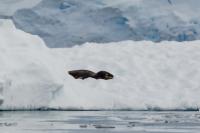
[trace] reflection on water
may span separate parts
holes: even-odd
[[[0,112],[0,133],[31,133],[35,132],[40,133],[86,133],[111,133],[115,132],[124,133],[186,133],[199,133],[200,129],[200,112],[161,112],[141,111],[135,112],[137,111],[32,111],[28,112],[22,111],[18,111],[14,112]]]

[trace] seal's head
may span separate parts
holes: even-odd
[[[96,74],[94,77],[96,79],[104,79],[107,80],[115,78],[114,77],[111,73],[104,71],[100,71],[97,73]]]

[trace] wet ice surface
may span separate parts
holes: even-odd
[[[124,133],[200,133],[200,112],[161,112],[141,111],[135,112],[137,111],[39,111],[26,112],[20,111],[18,112],[0,112],[0,132],[3,133],[65,133],[111,133],[115,132]]]

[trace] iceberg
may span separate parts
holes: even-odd
[[[49,47],[70,47],[78,44],[82,44],[86,42],[105,42],[125,40],[129,38],[131,39],[132,34],[133,34],[131,29],[127,23],[126,25],[127,19],[123,17],[121,12],[119,9],[110,7],[105,7],[95,1],[88,0],[84,1],[76,0],[64,0],[66,1],[58,0],[60,1],[52,0],[44,0],[38,5],[31,9],[23,9],[19,10],[14,14],[13,19],[15,24],[18,28],[22,29],[27,32],[38,35],[43,38],[43,39]]]
[[[172,42],[164,41],[160,43],[156,43],[148,41],[126,41],[115,43],[115,42],[103,44],[93,43],[86,43],[80,46],[75,46],[71,48],[58,48],[54,49],[48,48],[39,36],[26,33],[16,28],[11,20],[0,20],[0,67],[1,71],[0,76],[0,110],[16,110],[47,109],[68,110],[72,109],[79,110],[156,110],[177,110],[198,109],[200,106],[199,98],[200,88],[200,53],[200,41],[182,42]],[[67,74],[67,71],[75,69],[86,69],[94,71],[104,70],[113,73],[115,79],[106,81],[102,80],[89,79],[83,80],[79,79],[77,80]]]
[[[147,40],[156,42],[165,41],[191,41],[200,39],[200,15],[196,12],[200,12],[198,5],[200,4],[199,1],[193,0],[147,0],[101,0],[60,0],[42,0],[40,3],[31,8],[21,8],[12,15],[12,18],[17,28],[24,30],[26,32],[40,36],[45,42],[47,46],[52,48],[65,47],[71,47],[75,45],[80,45],[89,42],[103,43],[110,42],[117,42],[125,40],[131,40],[138,41]]]

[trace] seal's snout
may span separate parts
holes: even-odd
[[[115,77],[112,75],[108,75],[107,74],[106,79],[113,79]]]
[[[109,79],[113,79],[115,77],[113,75],[107,72],[105,74],[105,79],[108,80]]]

